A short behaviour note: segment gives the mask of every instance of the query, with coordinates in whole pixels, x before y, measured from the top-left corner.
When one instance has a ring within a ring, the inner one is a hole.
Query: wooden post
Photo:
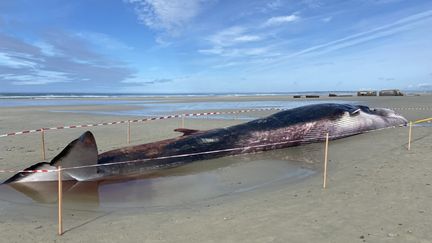
[[[183,114],[181,117],[181,128],[184,128],[185,124],[185,119]]]
[[[42,127],[41,132],[41,140],[42,146],[41,144],[42,155],[42,159],[45,160],[46,160],[45,145],[45,141],[44,130]]]
[[[326,133],[325,148],[324,164],[323,181],[323,187],[325,190],[326,186],[327,172],[328,151],[329,134],[330,133]]]
[[[409,133],[408,146],[408,150],[412,149],[411,148],[411,144],[412,132],[412,123],[410,120],[409,125]]]
[[[130,144],[131,136],[131,123],[129,119],[128,121],[128,132],[127,139],[127,143]]]
[[[59,166],[57,167],[58,171],[58,234],[61,235],[63,234],[62,215],[62,175],[61,166]]]

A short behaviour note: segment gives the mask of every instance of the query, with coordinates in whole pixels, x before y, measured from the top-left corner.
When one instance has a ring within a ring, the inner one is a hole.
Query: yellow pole
[[[129,119],[128,122],[128,130],[127,143],[130,144],[131,136],[131,124]]]
[[[408,150],[412,149],[411,148],[411,144],[412,132],[412,123],[410,120],[409,125],[409,133],[408,146]]]
[[[323,187],[325,190],[326,186],[327,172],[328,151],[329,135],[329,133],[326,133],[325,149],[324,164],[323,181]]]
[[[432,118],[425,118],[427,119],[423,119],[415,121],[414,124],[426,122],[428,122],[432,121]]]
[[[45,141],[44,130],[42,127],[41,132],[41,140],[42,144],[41,148],[42,152],[42,159],[44,160],[46,159],[45,146]]]
[[[62,215],[62,177],[61,166],[59,166],[57,167],[58,171],[58,234],[61,235],[63,234]]]

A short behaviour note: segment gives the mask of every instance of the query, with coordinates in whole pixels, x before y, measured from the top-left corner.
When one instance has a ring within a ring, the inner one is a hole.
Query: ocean
[[[101,115],[110,115],[144,117],[167,115],[199,111],[230,110],[272,108],[288,109],[310,104],[315,104],[331,102],[336,103],[353,103],[352,101],[336,100],[320,100],[316,99],[306,100],[274,100],[268,99],[261,101],[217,101],[195,102],[179,101],[179,97],[217,97],[266,96],[273,97],[291,95],[303,95],[307,93],[296,92],[298,93],[201,93],[179,94],[142,94],[92,93],[0,93],[0,107],[47,106],[53,106],[51,112],[88,114]],[[89,110],[71,109],[61,109],[61,107],[72,106],[83,106],[86,105],[106,106],[111,105],[132,106],[136,109],[118,110],[95,109]],[[309,94],[328,96],[329,92],[306,92]],[[245,114],[236,118],[240,119],[252,119]],[[214,119],[224,119],[226,116],[210,116]],[[339,94],[353,94],[348,92],[339,92]],[[132,99],[134,98],[147,98],[145,99]]]

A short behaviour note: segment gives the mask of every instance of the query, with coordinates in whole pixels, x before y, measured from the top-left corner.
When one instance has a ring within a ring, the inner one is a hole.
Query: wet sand
[[[431,127],[415,127],[413,134],[414,140],[411,151],[406,151],[408,128],[389,129],[351,137],[330,142],[328,189],[323,190],[321,172],[322,159],[321,155],[322,143],[243,157],[236,156],[216,161],[218,166],[211,167],[214,163],[206,162],[181,168],[150,179],[141,179],[131,184],[118,187],[105,185],[96,189],[99,198],[94,198],[95,193],[88,193],[87,203],[98,200],[97,206],[78,207],[73,203],[66,204],[64,219],[66,233],[60,237],[56,236],[56,204],[37,203],[17,191],[0,188],[0,235],[12,242],[56,241],[75,242],[135,242],[139,241],[152,242],[355,242],[429,242],[432,236],[429,229],[432,224],[432,178]],[[99,105],[60,107],[28,107],[0,108],[0,133],[51,126],[93,123],[132,119],[137,117],[48,112],[53,109],[82,110],[101,110]],[[40,134],[30,134],[0,139],[0,162],[3,168],[21,169],[40,159]],[[414,96],[410,97],[367,97],[337,98],[367,104],[373,107],[394,107],[409,120],[431,117],[432,110],[405,109],[410,108],[426,108],[432,104],[432,96]],[[132,143],[137,144],[180,135],[172,131],[181,125],[179,118],[155,122],[132,124]],[[101,151],[126,146],[127,126],[123,124],[89,129],[94,133]],[[47,157],[52,158],[69,142],[81,134],[83,128],[46,132]],[[222,97],[176,98],[176,102],[208,102],[224,100],[234,101],[295,100],[288,97]],[[237,124],[244,121],[233,119],[186,119],[186,128],[207,129]],[[141,190],[147,186],[158,195],[154,201],[143,195],[127,201],[121,193],[126,186],[132,190]],[[286,177],[290,171],[299,169],[313,172],[302,178],[301,173]],[[101,108],[109,110],[134,109],[130,106],[114,105]],[[200,177],[209,184],[194,185],[195,180]],[[264,116],[271,112],[258,112],[250,116]],[[222,185],[226,186],[221,191],[214,190]],[[147,182],[156,183],[155,187],[149,187]],[[0,179],[6,179],[9,175],[1,174]],[[105,207],[100,207],[100,199],[105,203]]]

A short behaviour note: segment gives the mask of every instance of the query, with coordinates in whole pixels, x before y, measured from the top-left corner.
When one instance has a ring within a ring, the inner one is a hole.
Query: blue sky
[[[237,1],[207,0],[113,0],[60,1],[2,0],[0,6],[0,92],[131,92],[135,93],[260,92],[281,92],[374,89],[394,88],[416,90],[432,90],[432,2],[408,0],[364,0],[330,1],[308,0],[289,1],[275,0],[261,1],[257,0]]]

